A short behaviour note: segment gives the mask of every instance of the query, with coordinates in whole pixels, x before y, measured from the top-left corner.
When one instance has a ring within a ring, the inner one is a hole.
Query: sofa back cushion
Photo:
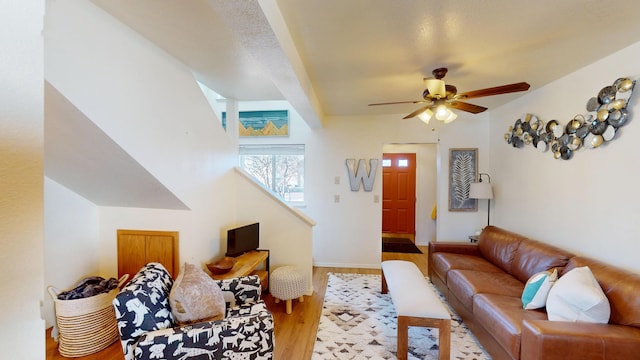
[[[573,254],[569,252],[553,246],[537,241],[529,239],[523,239],[520,244],[514,256],[512,266],[511,274],[525,284],[530,277],[539,272],[548,270],[552,271],[556,267],[560,273]]]
[[[640,291],[640,274],[633,273],[617,267],[601,262],[597,260],[584,257],[577,256],[570,259],[566,267],[564,268],[563,275],[575,268],[585,266],[589,267],[608,299],[611,309],[609,323],[623,325],[632,326],[640,328]]]
[[[159,263],[149,263],[142,268],[120,292],[113,301],[118,323],[118,328],[125,354],[125,359],[129,360],[131,355],[131,347],[145,332],[173,327],[174,322],[170,309],[168,300],[173,281],[166,269]]]
[[[506,272],[511,274],[513,260],[518,247],[524,237],[522,236],[494,226],[487,226],[482,232],[479,238],[478,245],[479,250],[483,257]]]

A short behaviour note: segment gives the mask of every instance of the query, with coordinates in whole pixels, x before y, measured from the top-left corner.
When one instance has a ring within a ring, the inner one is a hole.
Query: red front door
[[[410,234],[415,235],[415,212],[416,192],[415,188],[416,176],[416,153],[405,153],[401,154],[383,154],[383,187],[382,196],[383,200],[382,213],[382,233],[405,234]]]

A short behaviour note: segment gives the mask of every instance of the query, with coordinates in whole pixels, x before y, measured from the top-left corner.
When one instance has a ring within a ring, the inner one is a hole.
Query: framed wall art
[[[451,148],[449,159],[449,211],[477,211],[477,200],[469,198],[470,183],[476,182],[478,175],[477,158],[478,148]]]
[[[244,137],[277,136],[289,136],[289,117],[288,110],[266,110],[262,111],[239,111],[239,136]],[[224,129],[226,130],[226,112],[222,112],[222,124]]]

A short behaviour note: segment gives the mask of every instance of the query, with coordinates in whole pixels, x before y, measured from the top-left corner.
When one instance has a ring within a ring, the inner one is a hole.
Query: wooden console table
[[[236,261],[233,267],[230,271],[223,274],[211,274],[212,278],[219,280],[251,275],[258,275],[260,278],[261,285],[264,292],[268,292],[269,268],[269,250],[254,250],[234,258]],[[263,269],[257,269],[262,264],[264,264]]]

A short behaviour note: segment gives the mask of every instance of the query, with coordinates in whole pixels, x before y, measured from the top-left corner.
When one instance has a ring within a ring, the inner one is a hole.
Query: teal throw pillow
[[[557,270],[552,271],[554,272],[545,271],[534,274],[527,282],[521,297],[524,309],[538,309],[544,307],[546,304],[548,294],[557,278]]]

